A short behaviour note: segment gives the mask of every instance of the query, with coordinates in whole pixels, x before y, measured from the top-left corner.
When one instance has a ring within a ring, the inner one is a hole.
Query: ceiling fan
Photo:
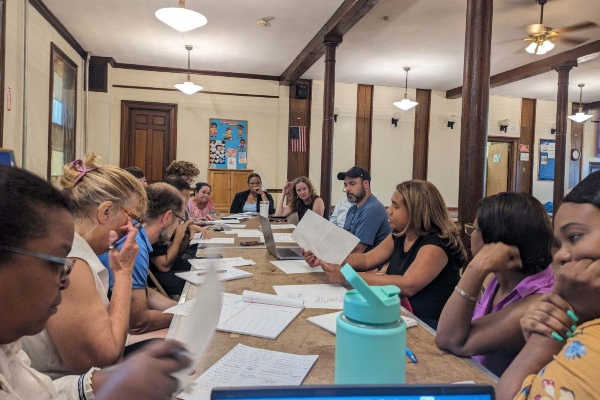
[[[276,18],[269,16],[267,17],[263,17],[258,19],[257,24],[262,27],[270,27],[271,25],[270,21],[274,20]]]
[[[598,27],[596,23],[589,21],[584,21],[574,25],[557,29],[552,28],[543,24],[543,16],[544,6],[548,0],[535,0],[536,3],[540,5],[540,22],[537,24],[532,24],[528,26],[528,30],[529,36],[522,40],[531,42],[526,49],[528,53],[540,55],[552,50],[555,46],[553,42],[558,39],[563,42],[576,45],[581,44],[589,40],[589,38],[571,38],[563,36],[564,34],[591,28]]]

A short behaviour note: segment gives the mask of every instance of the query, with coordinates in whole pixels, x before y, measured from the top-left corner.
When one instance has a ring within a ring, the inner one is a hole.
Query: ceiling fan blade
[[[513,38],[515,39],[510,39],[498,41],[491,43],[494,45],[502,45],[510,43],[519,42],[521,42],[525,39],[519,38]]]
[[[584,43],[590,40],[590,38],[574,38],[559,36],[558,40],[566,44],[579,45]]]
[[[594,22],[590,21],[584,21],[577,24],[562,28],[554,30],[560,34],[572,32],[587,29],[598,27],[598,24]]]

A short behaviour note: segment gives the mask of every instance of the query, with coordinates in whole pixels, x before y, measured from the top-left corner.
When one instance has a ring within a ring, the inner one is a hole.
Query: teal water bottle
[[[405,370],[406,326],[401,317],[400,308],[399,288],[391,285],[385,286],[370,286],[354,271],[350,265],[346,264],[341,271],[345,278],[355,289],[349,291],[345,294],[343,312],[337,317],[335,363],[335,384],[394,384],[405,383]]]

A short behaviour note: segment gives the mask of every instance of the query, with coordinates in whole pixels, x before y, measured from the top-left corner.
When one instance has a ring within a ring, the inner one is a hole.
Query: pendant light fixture
[[[183,83],[173,85],[179,90],[188,95],[193,94],[203,89],[203,87],[195,84],[191,82],[190,71],[190,52],[194,47],[190,45],[186,45],[185,47],[188,52],[188,69],[187,80]]]
[[[207,24],[207,19],[204,15],[189,9],[185,9],[185,0],[179,0],[179,7],[173,7],[161,8],[155,12],[155,16],[161,21],[178,31],[185,32],[198,28]]]
[[[585,85],[586,84],[578,84],[579,89],[580,87],[580,92],[579,111],[575,114],[567,117],[570,119],[576,122],[584,122],[592,117],[592,115],[586,114],[583,112],[582,101],[582,90]]]
[[[409,100],[407,96],[407,86],[408,72],[410,69],[410,67],[405,67],[403,68],[406,72],[405,85],[405,91],[404,98],[400,101],[394,102],[393,105],[405,111],[410,109],[417,105],[419,103]]]

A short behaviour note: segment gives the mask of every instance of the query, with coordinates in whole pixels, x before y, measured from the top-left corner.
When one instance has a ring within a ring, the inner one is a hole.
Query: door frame
[[[128,133],[130,128],[130,110],[139,108],[143,109],[163,111],[167,111],[169,116],[169,152],[168,157],[169,163],[176,159],[177,131],[177,114],[178,104],[170,103],[147,102],[127,100],[121,100],[121,107],[120,158],[120,167],[123,168],[129,167],[128,162],[128,155],[126,150],[129,145],[129,137]]]
[[[498,136],[488,136],[487,142],[498,142],[507,143],[511,144],[511,149],[509,153],[510,158],[508,168],[508,191],[516,191],[516,179],[518,168],[518,142],[519,138],[504,137]]]

